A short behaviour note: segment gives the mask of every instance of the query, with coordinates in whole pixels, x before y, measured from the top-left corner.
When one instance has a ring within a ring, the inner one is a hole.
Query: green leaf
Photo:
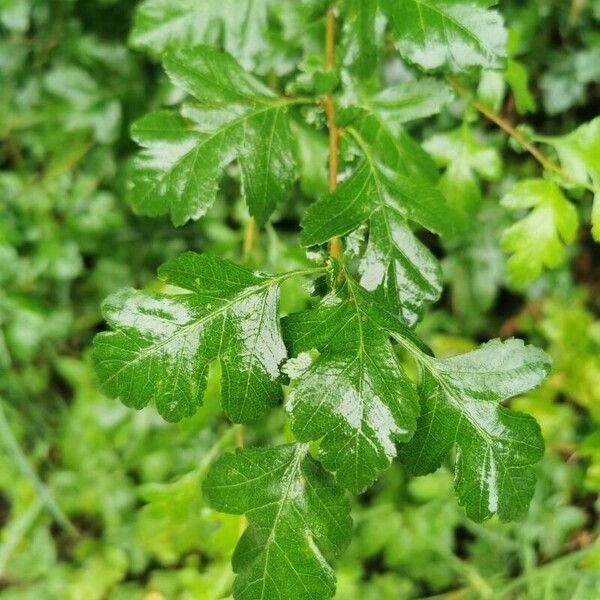
[[[346,235],[368,220],[370,225],[369,244],[360,266],[362,277],[361,283],[369,290],[380,290],[409,324],[413,324],[422,313],[424,303],[436,300],[441,290],[441,276],[438,263],[428,250],[417,240],[405,221],[412,220],[438,234],[449,235],[454,229],[454,215],[448,208],[442,195],[423,176],[419,163],[404,163],[405,150],[399,151],[397,144],[387,145],[384,141],[393,136],[376,119],[367,119],[361,126],[361,130],[349,129],[357,142],[363,156],[349,177],[339,185],[336,190],[308,208],[302,222],[301,243],[306,246],[320,244],[335,236]]]
[[[369,296],[348,281],[344,290],[326,297],[318,307],[308,311],[291,315],[283,321],[284,338],[292,356],[315,349],[320,354],[299,374],[292,374],[293,383],[286,408],[292,419],[292,430],[299,441],[320,440],[320,458],[324,467],[335,474],[337,482],[356,494],[362,492],[374,482],[380,470],[387,468],[396,454],[395,443],[409,440],[414,432],[419,406],[415,390],[405,373],[390,343],[388,334],[369,317],[369,311],[373,309]]]
[[[352,523],[349,514],[349,504],[342,491],[333,480],[308,453],[308,446],[295,444],[269,448],[240,449],[234,454],[226,454],[216,461],[204,482],[203,491],[211,505],[218,510],[229,513],[246,515],[249,524],[239,542],[233,557],[233,569],[237,573],[233,593],[236,600],[254,600],[277,598],[289,600],[324,599],[332,597],[335,591],[335,576],[330,562],[340,555],[350,541]]]
[[[569,134],[559,137],[543,138],[545,142],[549,143],[555,148],[564,170],[577,182],[574,186],[584,186],[589,183],[595,188],[594,195],[594,202],[592,212],[592,233],[595,240],[600,242],[600,116],[590,122],[582,125]]]
[[[144,50],[155,56],[159,56],[168,49],[175,48],[188,49],[201,44],[213,44],[221,39],[225,50],[234,56],[246,67],[251,68],[255,66],[258,56],[267,49],[265,33],[266,29],[269,5],[274,4],[273,0],[185,0],[144,0],[136,10],[129,41],[134,48]]]
[[[396,124],[400,124],[438,114],[443,107],[451,101],[453,95],[449,86],[442,82],[431,78],[424,78],[419,80],[406,82],[384,89],[369,99],[369,106],[378,113],[384,122],[390,127]]]
[[[433,157],[439,165],[447,167],[439,182],[439,187],[445,197],[461,219],[463,226],[468,225],[481,203],[481,195],[479,178],[489,181],[494,181],[500,177],[502,169],[502,163],[498,151],[487,143],[483,143],[475,139],[469,127],[466,125],[451,132],[434,135],[424,143],[424,147]]]
[[[344,62],[350,66],[350,70],[361,76],[370,76],[376,71],[379,49],[375,33],[375,23],[377,12],[377,0],[348,0],[345,4],[344,35],[345,55]]]
[[[537,386],[548,374],[550,367],[549,358],[540,350],[515,339],[504,341],[494,340],[467,354],[445,359],[429,359],[422,364],[426,370],[421,386],[422,412],[414,438],[400,449],[401,457],[415,474],[429,473],[440,466],[453,446],[457,446],[455,474],[455,486],[459,501],[464,507],[469,517],[481,522],[497,512],[503,522],[521,518],[526,511],[535,487],[535,474],[532,466],[543,457],[544,446],[539,427],[531,416],[509,410],[498,403]]]
[[[287,354],[281,338],[277,310],[280,282],[287,276],[270,276],[254,273],[223,259],[189,252],[167,262],[159,270],[159,279],[176,288],[160,293],[123,290],[108,298],[103,305],[103,315],[114,331],[102,333],[95,337],[93,361],[103,392],[112,397],[119,397],[126,405],[140,409],[154,399],[161,416],[170,421],[177,421],[196,412],[201,405],[206,385],[209,364],[216,359],[220,360],[222,372],[222,403],[225,414],[234,422],[246,422],[259,417],[271,406],[280,401],[279,366]]]
[[[511,58],[507,62],[507,66],[504,76],[512,90],[515,101],[516,108],[519,114],[525,114],[531,112],[535,112],[537,107],[535,99],[531,93],[529,85],[529,73],[526,66],[522,63]]]
[[[456,72],[472,67],[497,68],[501,66],[506,54],[506,42],[507,36],[501,15],[497,12],[488,8],[497,2],[487,0],[381,0],[381,5],[391,24],[396,40],[396,45],[403,57],[425,69],[435,69],[446,65]]]
[[[532,209],[527,216],[516,222],[504,232],[501,243],[504,250],[512,254],[507,262],[507,270],[510,281],[516,286],[521,286],[538,277],[544,267],[555,268],[562,262],[564,253],[563,244],[574,242],[578,225],[578,217],[576,209],[565,197],[558,186],[550,180],[532,179],[518,182],[502,200],[502,204],[512,210]]]
[[[385,302],[391,306],[395,306],[406,322],[411,326],[422,316],[424,305],[437,301],[442,293],[442,277],[440,264],[427,247],[419,241],[403,218],[395,212],[386,213],[382,211],[374,214],[369,221],[369,233],[368,244],[359,264],[360,282],[365,289],[379,292]]]
[[[57,105],[60,118],[60,127],[69,132],[85,131],[90,130],[99,142],[105,144],[114,142],[118,136],[121,122],[121,104],[105,90],[101,90],[99,83],[86,71],[74,65],[61,65],[46,73],[44,80],[44,86],[49,93],[59,101]]]
[[[289,102],[277,98],[263,85],[239,66],[231,56],[207,47],[198,47],[191,50],[169,52],[165,58],[165,67],[173,82],[198,99],[201,105],[185,105],[179,114],[163,111],[147,115],[132,125],[132,137],[143,149],[136,158],[133,176],[134,185],[130,198],[133,207],[142,214],[156,216],[169,213],[174,224],[179,225],[203,215],[214,202],[222,169],[235,159],[239,161],[242,178],[242,192],[251,213],[261,225],[266,221],[278,202],[286,197],[295,177],[290,135],[286,113]]]

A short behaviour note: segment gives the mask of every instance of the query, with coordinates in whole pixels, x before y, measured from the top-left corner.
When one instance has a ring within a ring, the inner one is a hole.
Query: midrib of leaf
[[[283,509],[288,499],[289,493],[295,478],[299,469],[299,465],[306,455],[308,448],[308,444],[299,444],[296,450],[293,461],[284,474],[284,478],[286,478],[284,492],[279,500],[277,512],[268,538],[265,544],[266,548],[266,553],[262,575],[261,600],[265,599],[265,582],[268,576],[268,572],[269,555],[273,544],[276,543],[275,535]],[[292,563],[285,557],[294,572],[296,571]],[[285,553],[282,548],[282,552],[286,557]],[[297,578],[302,581],[301,577]],[[305,590],[308,591],[305,586]]]
[[[351,127],[346,130],[355,140],[359,146],[368,163],[372,177],[376,184],[377,194],[379,205],[378,209],[382,215],[384,220],[387,237],[389,241],[389,246],[394,248],[398,254],[404,257],[405,261],[410,267],[412,273],[420,280],[423,287],[429,287],[429,283],[425,279],[418,269],[414,268],[413,264],[409,258],[398,246],[395,242],[393,238],[387,210],[394,210],[385,201],[382,186],[374,160],[373,156],[367,144],[358,131]],[[385,253],[389,259],[390,252]]]
[[[107,378],[105,384],[113,381],[123,370],[128,368],[180,337],[187,334],[192,330],[214,319],[218,316],[226,312],[233,306],[252,296],[257,295],[263,291],[278,284],[283,281],[291,277],[328,271],[330,267],[321,267],[319,268],[291,271],[268,279],[262,284],[250,287],[227,302],[213,312],[198,320],[183,326],[174,334],[138,353],[134,359],[128,362]],[[195,295],[193,292],[188,295]],[[223,337],[221,336],[221,344]]]
[[[391,336],[412,355],[414,359],[427,369],[443,389],[456,403],[459,407],[459,419],[468,418],[464,415],[469,415],[469,411],[461,397],[455,393],[455,389],[449,384],[444,376],[435,366],[434,359],[428,356],[410,340],[392,331]],[[467,419],[486,441],[486,443],[489,447],[493,438],[490,434],[481,428],[477,422],[470,418]],[[357,321],[361,324],[361,315],[364,315],[368,320],[369,316],[362,312],[360,308],[360,303],[353,299],[356,295],[352,294],[353,300],[353,304],[357,312]],[[346,280],[350,291],[355,286],[349,276]],[[455,428],[458,432],[459,427]]]

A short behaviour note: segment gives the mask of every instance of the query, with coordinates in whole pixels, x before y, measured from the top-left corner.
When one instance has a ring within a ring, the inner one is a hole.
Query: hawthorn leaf
[[[439,113],[442,108],[451,101],[453,95],[449,85],[432,78],[424,78],[419,80],[405,82],[384,89],[369,99],[369,106],[390,126],[428,117]]]
[[[355,493],[360,493],[372,484],[381,470],[387,468],[396,454],[395,442],[407,441],[413,434],[419,409],[419,402],[413,386],[404,371],[389,340],[389,335],[370,319],[364,295],[351,290],[349,281],[344,290],[327,296],[317,308],[285,317],[283,324],[284,338],[292,356],[315,350],[320,353],[304,371],[294,378],[286,408],[291,417],[292,430],[299,441],[320,440],[320,460],[324,467],[335,474],[337,482]]]
[[[196,412],[201,405],[206,386],[209,364],[219,358],[222,372],[222,403],[225,414],[234,422],[247,422],[261,416],[268,408],[281,400],[282,395],[279,381],[279,366],[286,357],[286,350],[281,337],[278,315],[279,285],[286,276],[274,276],[255,273],[220,258],[188,252],[165,263],[159,270],[159,278],[171,287],[162,292],[140,291],[125,289],[109,297],[103,304],[103,315],[113,330],[97,335],[94,341],[93,361],[103,392],[134,408],[143,408],[153,399],[159,412],[167,421],[177,421]]]
[[[592,213],[592,233],[595,240],[600,242],[600,117],[582,125],[572,132],[564,136],[548,138],[543,139],[555,148],[563,168],[576,182],[577,187],[590,183],[595,189]]]
[[[351,129],[359,143],[363,157],[349,177],[339,185],[335,191],[309,207],[302,222],[301,244],[308,246],[322,243],[335,236],[345,235],[368,220],[370,225],[368,246],[359,268],[362,276],[361,284],[370,291],[381,288],[381,292],[410,325],[414,324],[421,315],[425,303],[435,301],[441,292],[441,271],[437,261],[430,252],[413,234],[406,222],[412,220],[436,233],[448,236],[453,232],[455,217],[448,208],[442,195],[424,177],[393,171],[389,166],[402,164],[402,154],[380,143],[382,129],[378,128],[375,134],[367,129],[372,134],[368,143],[357,130]]]
[[[274,0],[185,0],[144,0],[136,10],[129,41],[134,48],[146,51],[155,56],[160,56],[168,49],[179,48],[188,50],[194,46],[222,41],[223,48],[248,68],[256,67],[257,57],[267,49],[266,31],[269,5],[274,4]]]
[[[504,76],[512,90],[517,111],[521,115],[536,111],[537,107],[536,101],[530,89],[529,72],[527,68],[523,63],[510,57],[507,62],[506,68]]]
[[[344,36],[345,54],[344,62],[349,65],[351,71],[361,76],[370,76],[376,71],[379,51],[375,29],[375,24],[377,13],[377,0],[348,0],[345,4]]]
[[[525,209],[532,209],[526,216],[509,227],[502,236],[501,247],[511,255],[507,262],[507,273],[512,284],[518,287],[522,286],[538,277],[544,267],[555,268],[562,262],[564,254],[563,244],[574,242],[578,225],[578,215],[576,209],[567,199],[556,184],[550,180],[538,179],[519,181],[502,200],[501,204],[514,211],[521,211]]]
[[[543,457],[544,445],[539,426],[533,417],[507,409],[498,403],[534,388],[541,383],[550,371],[550,360],[544,352],[532,346],[525,346],[521,340],[510,339],[506,341],[493,340],[466,354],[444,359],[427,358],[422,364],[425,370],[420,389],[422,411],[414,437],[399,450],[401,458],[415,474],[425,474],[436,470],[442,463],[453,446],[457,447],[455,474],[455,487],[459,502],[474,521],[484,521],[496,512],[502,521],[516,520],[524,516],[534,491],[536,477],[532,466]]]
[[[151,216],[170,214],[174,225],[182,225],[203,215],[214,202],[222,169],[237,158],[240,166],[242,179],[242,192],[251,214],[261,225],[267,220],[278,202],[286,197],[295,177],[291,137],[286,113],[290,102],[274,97],[272,92],[239,66],[232,57],[208,47],[197,47],[190,50],[168,52],[165,58],[165,67],[172,81],[200,101],[200,105],[184,104],[180,114],[168,111],[151,112],[133,124],[132,137],[142,148],[135,161],[130,202],[138,212]]]
[[[507,34],[501,14],[488,8],[497,2],[488,0],[380,0],[382,9],[388,18],[396,40],[396,46],[403,57],[426,70],[447,66],[456,72],[473,67],[500,68],[506,55],[506,46]]]
[[[405,221],[397,213],[389,213],[386,217],[381,211],[371,217],[370,222],[368,244],[359,264],[360,282],[365,289],[378,292],[389,305],[395,305],[406,322],[411,326],[421,317],[424,305],[438,300],[442,291],[442,277],[440,264],[427,247],[419,241]]]
[[[246,515],[248,526],[240,539],[232,560],[233,570],[237,575],[234,582],[233,595],[236,600],[256,600],[272,598],[295,600],[320,600],[332,597],[335,592],[335,575],[330,562],[342,553],[350,541],[352,526],[349,503],[342,490],[328,473],[311,457],[306,444],[292,444],[271,448],[246,448],[221,456],[212,466],[203,484],[203,491],[209,503],[217,510],[228,513]]]
[[[434,135],[424,143],[424,147],[440,166],[444,166],[445,170],[439,182],[439,187],[444,196],[457,214],[463,227],[468,226],[472,221],[473,216],[481,204],[481,195],[479,179],[494,181],[500,177],[502,170],[502,163],[500,155],[496,149],[475,139],[471,130],[464,126],[451,132]]]

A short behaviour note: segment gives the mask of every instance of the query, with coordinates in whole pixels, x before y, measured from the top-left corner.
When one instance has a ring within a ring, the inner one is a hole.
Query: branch
[[[546,157],[543,153],[509,122],[501,116],[480,102],[474,99],[468,90],[461,85],[457,80],[452,77],[448,76],[447,80],[457,93],[461,97],[468,101],[470,105],[499,127],[522,146],[528,152],[533,156],[544,169],[554,173],[564,180],[568,181],[593,193],[598,193],[598,189],[589,183],[578,181],[556,164]]]
[[[324,107],[327,118],[327,122],[329,133],[329,191],[334,192],[337,186],[338,155],[339,130],[335,125],[335,106],[331,95],[326,95],[323,100]],[[328,10],[326,17],[325,48],[325,67],[329,70],[335,69],[335,10],[332,5]],[[338,260],[341,258],[341,252],[340,241],[338,237],[333,237],[329,243],[329,250],[330,256]]]

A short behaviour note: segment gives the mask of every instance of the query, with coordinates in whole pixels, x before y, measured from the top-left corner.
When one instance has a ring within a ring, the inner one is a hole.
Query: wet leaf
[[[216,43],[222,36],[224,49],[249,68],[255,65],[257,57],[266,49],[266,32],[268,7],[274,0],[221,0],[217,2],[210,0],[146,0],[137,7],[129,41],[133,47],[144,50],[155,56],[159,56],[168,49],[177,48],[187,49],[202,44]]]
[[[113,330],[96,336],[94,346],[94,364],[104,394],[121,399],[126,405],[140,409],[153,400],[161,416],[170,421],[177,421],[196,412],[201,405],[206,386],[209,364],[219,358],[222,371],[222,402],[225,413],[233,421],[244,422],[257,418],[281,399],[281,389],[278,380],[280,363],[285,359],[286,353],[280,334],[277,312],[280,277],[253,273],[226,260],[189,252],[169,261],[159,269],[159,277],[175,289],[159,293],[125,289],[108,298],[103,305],[103,315]]]
[[[357,141],[362,157],[349,177],[339,185],[336,191],[314,204],[308,209],[302,222],[301,242],[307,246],[323,243],[332,237],[346,234],[368,221],[370,225],[368,246],[360,266],[362,277],[361,283],[369,290],[379,289],[385,298],[392,303],[409,324],[414,324],[421,314],[424,304],[438,299],[441,288],[441,276],[438,262],[413,234],[406,221],[411,220],[438,234],[449,235],[455,226],[455,216],[448,208],[443,197],[426,178],[425,173],[429,174],[429,159],[425,155],[425,167],[421,166],[418,152],[407,162],[403,160],[409,149],[400,142],[390,145],[384,143],[392,136],[379,120],[370,118],[361,123],[361,130],[351,130]]]
[[[426,370],[420,389],[422,411],[414,438],[400,449],[401,458],[415,474],[424,474],[435,470],[442,464],[452,447],[456,444],[455,488],[459,501],[464,507],[469,517],[481,522],[496,512],[503,522],[522,518],[527,509],[535,488],[535,473],[532,466],[543,457],[544,447],[539,426],[531,416],[509,410],[498,403],[531,389],[540,384],[550,370],[550,361],[545,353],[516,339],[504,341],[494,340],[469,353],[445,359],[428,359],[423,365]]]
[[[325,468],[334,473],[337,481],[352,492],[360,493],[372,484],[381,470],[387,468],[396,454],[395,443],[408,440],[413,435],[419,405],[415,390],[403,369],[390,343],[388,334],[369,318],[370,300],[348,284],[344,291],[326,297],[319,306],[309,311],[291,315],[284,320],[284,335],[292,356],[315,349],[319,354],[293,383],[286,409],[292,418],[292,430],[300,441],[320,439],[320,459]]]
[[[331,561],[342,552],[350,541],[352,524],[349,515],[350,506],[342,490],[309,454],[307,445],[295,444],[270,448],[255,448],[238,450],[235,454],[226,454],[216,461],[205,480],[203,490],[211,505],[218,510],[234,514],[245,514],[249,524],[239,542],[233,557],[233,567],[237,575],[234,584],[234,597],[238,600],[259,600],[263,598],[284,598],[292,600],[323,599],[333,597],[335,590],[335,578]]]
[[[132,126],[132,137],[143,148],[136,158],[130,202],[140,213],[152,216],[170,214],[174,225],[181,225],[204,214],[214,202],[222,170],[235,159],[239,161],[242,177],[242,192],[251,213],[261,225],[267,220],[277,203],[285,198],[295,177],[290,135],[286,113],[289,102],[275,97],[272,92],[240,67],[231,56],[208,47],[198,47],[191,50],[169,52],[165,58],[165,67],[173,82],[196,98],[200,104],[185,104],[180,113],[163,111],[148,114]]]
[[[456,71],[477,66],[488,68],[499,68],[506,55],[506,32],[501,15],[497,11],[488,9],[497,2],[488,0],[404,0],[400,3],[396,0],[381,0],[381,6],[390,21],[398,50],[407,59],[425,69],[434,69],[444,66]]]

